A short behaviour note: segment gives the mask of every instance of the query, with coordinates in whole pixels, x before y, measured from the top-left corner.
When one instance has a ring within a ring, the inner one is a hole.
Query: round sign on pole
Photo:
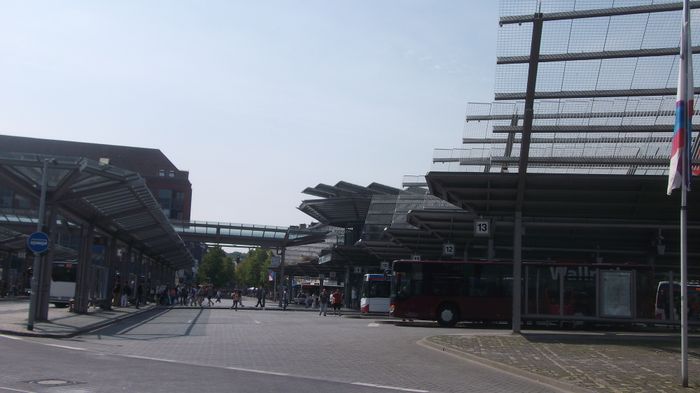
[[[35,254],[39,254],[43,253],[47,251],[49,246],[49,238],[47,234],[43,232],[33,232],[27,239],[27,248]]]

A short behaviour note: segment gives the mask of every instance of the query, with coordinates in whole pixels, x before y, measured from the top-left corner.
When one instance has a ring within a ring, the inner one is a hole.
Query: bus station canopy
[[[92,223],[100,231],[135,247],[150,257],[160,261],[175,270],[193,267],[194,259],[145,184],[144,180],[139,174],[84,158],[51,156],[19,153],[0,153],[0,179],[17,192],[37,201],[37,206],[40,198],[42,177],[44,162],[48,161],[48,173],[47,206],[55,208],[59,214],[69,220],[81,223]]]
[[[679,195],[666,196],[667,176],[635,175],[535,174],[527,174],[523,201],[524,249],[529,248],[533,255],[544,257],[555,255],[574,257],[597,252],[613,258],[646,258],[661,243],[665,248],[656,258],[667,258],[669,265],[675,263],[679,252]],[[490,219],[494,227],[496,246],[506,249],[512,244],[512,232],[518,183],[518,174],[500,173],[431,172],[425,177],[433,194],[473,213],[475,217]],[[688,214],[688,228],[689,240],[700,237],[700,209],[690,208]],[[700,257],[700,243],[688,241],[689,256]],[[466,225],[460,234],[477,243],[481,241],[467,230],[473,220],[466,218]],[[427,228],[444,227],[444,222],[423,219],[419,224]],[[690,192],[688,196],[688,205],[693,206],[700,204],[700,194]],[[420,218],[420,212],[414,212],[414,219]]]
[[[302,193],[319,197],[322,199],[304,200],[298,209],[324,224],[341,227],[351,227],[364,224],[373,195],[398,195],[401,190],[377,183],[373,183],[365,187],[341,181],[334,186],[319,184],[314,187],[308,187]]]

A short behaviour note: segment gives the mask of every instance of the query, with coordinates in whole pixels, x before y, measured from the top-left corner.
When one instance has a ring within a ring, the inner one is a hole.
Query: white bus
[[[70,299],[74,298],[76,286],[77,268],[77,261],[55,261],[52,265],[49,302],[60,308],[66,307],[70,304]]]
[[[389,313],[390,295],[390,288],[391,282],[390,277],[384,274],[365,274],[363,278],[361,293],[360,307],[361,313]]]

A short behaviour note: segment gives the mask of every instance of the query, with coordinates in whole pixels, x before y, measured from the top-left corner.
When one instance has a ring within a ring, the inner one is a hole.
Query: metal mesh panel
[[[391,224],[397,204],[397,196],[393,195],[375,195],[372,198],[365,221],[362,237],[363,240],[380,240],[382,236],[384,229]]]
[[[529,53],[532,34],[532,23],[525,23],[521,25],[515,24],[504,25],[499,28],[497,39],[497,56],[521,56],[528,55]]]
[[[541,3],[541,12],[545,13],[578,11],[604,8],[619,7],[624,7],[670,3],[678,2],[675,0],[567,0],[551,1],[543,0]],[[538,0],[502,0],[499,9],[499,13],[500,17],[509,16],[533,14],[538,10],[537,6]]]
[[[564,173],[665,174],[674,120],[675,96],[644,97],[639,94],[652,94],[651,89],[676,89],[678,70],[678,56],[675,52],[679,42],[681,13],[664,6],[652,12],[607,16],[599,15],[621,11],[618,7],[651,6],[673,3],[678,1],[592,0],[552,0],[541,2],[541,11],[545,14],[540,51],[541,56],[547,56],[539,63],[536,93],[565,93],[566,99],[536,99],[534,105],[533,133],[531,142],[529,170],[533,172]],[[464,131],[465,148],[435,150],[433,164],[454,169],[455,161],[462,164],[459,170],[496,172],[509,168],[517,169],[524,105],[524,101],[520,99],[486,104],[469,104]],[[499,30],[498,53],[500,57],[520,56],[497,65],[495,94],[514,93],[523,98],[526,89],[532,22],[502,25]],[[531,15],[537,10],[538,1],[501,0],[500,17]],[[700,8],[691,11],[692,24],[700,23]],[[576,96],[607,95],[610,90],[620,97],[575,98]],[[700,28],[693,29],[693,42],[700,42]],[[695,81],[700,81],[700,67],[694,67]],[[582,18],[569,13],[583,11],[588,15]],[[559,20],[552,20],[550,13],[558,13]],[[697,63],[699,54],[692,56]]]

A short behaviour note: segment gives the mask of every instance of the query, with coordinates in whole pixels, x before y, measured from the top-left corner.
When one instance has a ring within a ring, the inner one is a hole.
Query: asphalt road
[[[0,337],[0,358],[2,362],[0,392],[219,392],[402,392],[552,392],[560,390],[417,345],[417,341],[427,336],[455,333],[484,334],[483,330],[400,327],[371,320],[336,317],[321,317],[312,312],[253,311],[249,310],[170,309],[152,311],[140,316],[76,338],[60,340]],[[498,334],[510,334],[504,330]]]

